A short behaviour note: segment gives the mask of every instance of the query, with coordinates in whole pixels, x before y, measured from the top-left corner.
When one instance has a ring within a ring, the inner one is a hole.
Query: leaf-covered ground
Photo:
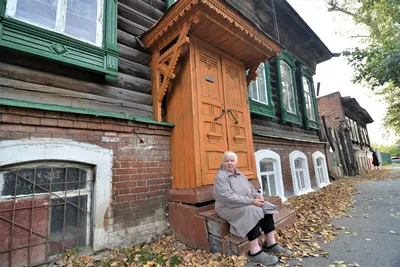
[[[278,241],[284,246],[294,251],[292,257],[300,260],[304,257],[310,257],[329,256],[329,252],[322,250],[320,246],[321,242],[330,242],[338,236],[337,230],[344,230],[344,227],[332,225],[332,220],[344,216],[352,217],[349,213],[353,206],[353,196],[356,192],[356,183],[368,180],[384,180],[396,178],[400,176],[392,170],[387,169],[373,170],[359,178],[345,178],[334,182],[321,190],[301,196],[290,198],[289,208],[297,211],[297,219],[294,228],[278,232]],[[85,255],[78,257],[76,251],[67,251],[64,256],[63,261],[60,265],[69,267],[76,266],[142,266],[146,267],[155,266],[244,266],[247,262],[247,256],[228,256],[217,253],[213,254],[200,250],[194,250],[177,241],[174,236],[167,236],[162,239],[151,244],[125,249],[115,249],[97,256]],[[290,258],[281,256],[279,266],[289,266]],[[347,266],[338,261],[335,266]]]

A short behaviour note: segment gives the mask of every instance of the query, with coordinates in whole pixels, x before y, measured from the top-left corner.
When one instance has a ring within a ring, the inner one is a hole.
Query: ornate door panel
[[[199,46],[195,53],[196,59],[196,74],[199,120],[200,143],[201,157],[202,181],[203,185],[213,184],[215,180],[216,175],[220,168],[221,159],[225,151],[228,150],[226,126],[226,120],[224,102],[224,96],[221,73],[221,56],[206,48]]]
[[[254,178],[255,176],[254,170],[255,166],[254,151],[253,146],[249,108],[247,100],[247,91],[245,87],[244,75],[245,67],[224,57],[222,59],[223,85],[224,89],[227,127],[228,146],[229,150],[235,152],[238,156],[238,169],[242,172],[249,178]]]

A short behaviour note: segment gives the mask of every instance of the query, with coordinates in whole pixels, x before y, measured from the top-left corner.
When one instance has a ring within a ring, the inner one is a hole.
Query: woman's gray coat
[[[277,213],[276,209],[270,212],[259,207],[250,204],[257,195],[260,195],[244,175],[236,169],[236,175],[229,172],[221,165],[221,169],[217,174],[214,186],[215,208],[218,215],[230,223],[230,232],[235,235],[241,237],[245,237],[250,230],[264,217],[264,213]],[[275,207],[274,205],[265,203],[270,207]]]

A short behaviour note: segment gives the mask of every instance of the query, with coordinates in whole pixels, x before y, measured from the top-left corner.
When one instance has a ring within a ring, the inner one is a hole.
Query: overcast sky
[[[342,57],[338,57],[317,65],[317,72],[314,78],[314,83],[321,82],[320,96],[326,95],[334,92],[339,91],[342,96],[350,96],[356,98],[359,104],[368,111],[374,121],[372,124],[368,124],[368,131],[370,136],[371,142],[381,144],[389,144],[393,142],[393,138],[387,138],[385,141],[384,130],[382,126],[382,121],[385,110],[385,105],[378,100],[371,91],[359,85],[352,84],[351,80],[354,72],[351,67],[347,65],[346,60]],[[346,49],[357,45],[355,39],[348,38],[346,34],[352,27],[352,22],[341,16],[336,13],[328,12],[326,5],[325,0],[287,0],[310,27],[333,53],[341,52]]]

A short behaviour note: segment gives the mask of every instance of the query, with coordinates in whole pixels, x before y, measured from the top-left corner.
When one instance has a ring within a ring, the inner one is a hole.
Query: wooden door
[[[222,80],[221,57],[218,53],[199,45],[195,50],[197,91],[199,119],[200,146],[201,154],[202,185],[214,184],[216,175],[219,170],[222,157],[224,152],[228,150],[226,126],[226,116],[224,113],[224,96]]]
[[[223,84],[224,90],[227,127],[228,146],[229,150],[235,152],[238,157],[238,169],[249,178],[257,177],[254,172],[255,166],[254,152],[251,127],[249,106],[245,80],[245,68],[243,64],[229,59],[223,55],[222,60],[222,64]]]

